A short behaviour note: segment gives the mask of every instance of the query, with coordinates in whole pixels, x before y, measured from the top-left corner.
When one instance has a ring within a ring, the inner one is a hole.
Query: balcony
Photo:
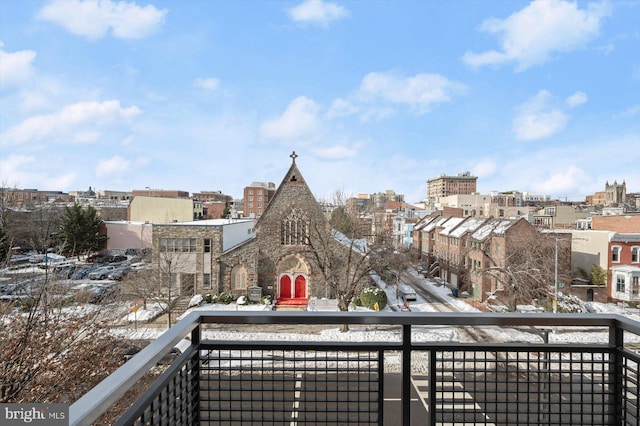
[[[183,339],[190,339],[191,344],[118,420],[118,425],[143,424],[290,425],[315,424],[438,425],[442,424],[523,425],[639,425],[638,379],[640,324],[623,316],[605,314],[537,314],[272,312],[264,313],[197,311],[188,315],[70,407],[70,425],[91,425]],[[336,326],[349,323],[353,335],[361,336],[358,341],[290,341],[279,339],[274,329],[284,326],[308,330],[323,325]],[[232,325],[265,331],[265,341],[225,341],[205,339],[213,324]],[[434,341],[433,331],[444,337]],[[367,335],[388,337],[370,340]]]

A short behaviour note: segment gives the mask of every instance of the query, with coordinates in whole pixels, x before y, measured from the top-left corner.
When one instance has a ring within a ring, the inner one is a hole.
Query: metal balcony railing
[[[232,312],[198,311],[188,315],[70,407],[70,425],[92,424],[183,338],[189,338],[192,344],[121,417],[117,424],[216,425],[390,424],[527,425],[639,425],[638,379],[640,324],[623,316],[602,314],[375,313],[279,312]],[[257,330],[283,325],[305,327],[347,324],[367,335],[366,329],[385,330],[391,337],[382,341],[280,341],[276,334],[267,334],[264,341],[223,341],[205,340],[208,324],[250,324]],[[431,329],[451,336],[451,341],[428,341]],[[534,332],[525,340],[510,331]],[[549,330],[564,339],[547,339]]]

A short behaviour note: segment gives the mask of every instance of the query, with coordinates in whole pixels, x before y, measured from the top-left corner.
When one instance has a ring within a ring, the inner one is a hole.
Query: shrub
[[[359,298],[362,305],[363,306],[369,309],[375,309],[376,302],[379,310],[383,310],[387,305],[387,296],[385,292],[381,289],[376,287],[366,287],[360,294]]]
[[[228,293],[224,292],[217,296],[215,302],[224,304],[228,304],[232,303],[236,301],[236,296],[230,293]]]

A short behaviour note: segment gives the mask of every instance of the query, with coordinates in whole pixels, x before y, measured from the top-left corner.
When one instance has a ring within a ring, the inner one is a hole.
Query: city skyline
[[[327,197],[337,190],[350,194],[375,193],[391,188],[411,204],[426,198],[426,180],[467,171],[478,177],[478,192],[517,190],[577,201],[604,189],[605,182],[626,182],[628,192],[640,192],[640,11],[640,2],[487,1],[425,2],[284,1],[204,2],[149,1],[97,2],[61,1],[8,1],[0,3],[0,176],[3,186],[69,191],[86,189],[130,191],[147,187],[190,191],[217,190],[236,197],[253,181],[279,183],[295,149],[300,170],[317,198]]]

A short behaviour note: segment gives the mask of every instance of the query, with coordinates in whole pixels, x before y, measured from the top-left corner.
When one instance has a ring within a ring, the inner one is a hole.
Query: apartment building
[[[249,186],[245,187],[243,192],[244,196],[244,217],[260,217],[275,194],[276,190],[275,184],[272,182],[254,182]]]
[[[427,199],[430,200],[436,201],[441,197],[446,197],[451,195],[464,194],[472,194],[476,192],[477,176],[471,176],[470,172],[465,172],[452,176],[441,174],[435,178],[427,180]]]

